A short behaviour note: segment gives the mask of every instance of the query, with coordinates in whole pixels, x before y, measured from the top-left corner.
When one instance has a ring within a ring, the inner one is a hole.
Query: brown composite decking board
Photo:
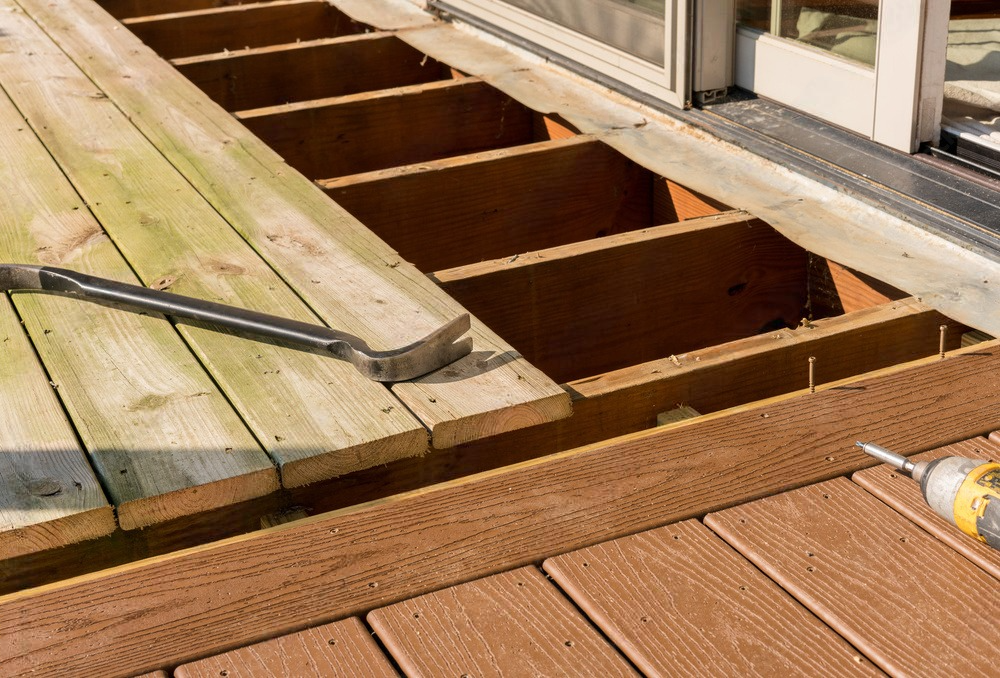
[[[266,142],[291,165],[310,178],[316,179],[342,176],[531,142],[533,129],[532,111],[476,78],[459,78],[385,90],[240,112],[235,114],[249,129]]]
[[[173,672],[174,678],[251,678],[257,676],[267,676],[285,678],[304,678],[308,676],[321,676],[331,678],[390,678],[399,675],[372,638],[368,629],[356,618],[349,618],[337,622],[272,639],[177,667]]]
[[[614,676],[637,676],[630,665],[558,591],[535,567],[525,567],[409,600],[368,613],[368,622],[407,676],[460,675],[490,677],[535,675]]]
[[[253,49],[225,54],[172,60],[176,68],[216,102],[229,111],[245,110],[392,88],[446,79],[448,75],[442,66],[388,32],[375,32]]]
[[[937,515],[924,499],[920,491],[920,486],[910,478],[883,464],[854,474],[853,481],[954,549],[1000,580],[1000,552],[963,533],[959,528]],[[944,456],[959,456],[994,462],[1000,460],[1000,444],[985,438],[976,438],[910,457],[914,461],[928,461]]]
[[[996,579],[846,478],[839,478],[708,515],[704,522],[887,673],[895,676],[918,675],[992,675],[1000,661],[995,622],[1000,603]]]
[[[72,674],[85,670],[141,671],[186,661],[347,616],[584,547],[872,466],[874,461],[852,446],[858,430],[902,453],[913,453],[1000,428],[1000,396],[993,373],[1000,367],[997,341],[830,389],[704,418],[679,428],[656,430],[332,513],[0,599],[0,635],[19,633],[18,647],[0,647],[0,672],[15,675],[30,670]]]
[[[542,567],[622,652],[646,675],[734,675],[871,675],[878,672],[843,640],[700,523],[692,520],[604,543],[547,560]]]

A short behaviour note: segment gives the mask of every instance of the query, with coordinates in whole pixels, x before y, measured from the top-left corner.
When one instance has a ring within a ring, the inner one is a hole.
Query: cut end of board
[[[501,409],[491,412],[489,417],[474,416],[443,422],[432,427],[431,432],[431,441],[433,449],[445,449],[484,438],[569,417],[573,413],[570,395],[564,391],[546,398]]]

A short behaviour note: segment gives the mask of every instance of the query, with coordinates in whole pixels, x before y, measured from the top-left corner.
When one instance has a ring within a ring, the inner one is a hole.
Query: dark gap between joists
[[[119,19],[158,15],[170,13],[186,12],[250,4],[262,4],[273,0],[263,0],[259,3],[252,0],[98,0],[97,3],[113,16]]]
[[[254,49],[238,52],[172,60],[176,68],[215,101],[229,111],[245,110],[393,88],[452,78],[455,74],[447,67],[421,53],[389,33],[369,33]]]
[[[429,272],[654,226],[663,200],[655,195],[668,189],[666,183],[604,144],[587,136],[542,142],[318,182],[327,194],[424,272]],[[703,215],[718,212],[716,208],[707,208]]]
[[[229,51],[362,33],[367,27],[358,23],[326,2],[319,0],[275,0],[271,2],[124,19],[123,23],[145,43],[162,57],[169,59]]]
[[[330,178],[534,142],[534,112],[476,78],[464,78],[427,83],[392,89],[238,112],[236,116],[254,133],[268,144],[291,165],[311,179]]]

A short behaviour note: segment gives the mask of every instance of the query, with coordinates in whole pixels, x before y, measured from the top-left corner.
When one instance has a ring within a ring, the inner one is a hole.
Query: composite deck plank
[[[0,26],[12,48],[0,55],[0,66],[13,74],[3,84],[144,283],[180,293],[314,323],[319,320],[297,296],[130,123],[113,102],[103,96],[77,67],[20,11],[0,14]],[[322,354],[216,331],[208,325],[184,322],[177,327],[280,468],[285,486],[302,484],[425,452],[427,444],[426,430],[385,387],[364,377],[348,363]],[[249,450],[246,430],[231,441],[205,436],[219,449]],[[178,483],[199,473],[179,467],[172,474]],[[151,449],[137,441],[123,442],[114,449]],[[140,354],[142,342],[136,340],[133,351]]]
[[[277,490],[278,481],[273,465],[207,373],[162,316],[131,313],[69,297],[34,293],[15,293],[14,301],[51,378],[57,387],[92,462],[117,509],[120,525],[133,528],[259,496]],[[8,188],[0,199],[0,261],[68,267],[126,282],[137,282],[131,270],[25,121],[10,101],[6,94],[0,95],[0,128],[5,130],[0,146],[0,181]],[[30,37],[32,25],[20,14],[2,12],[0,19],[9,46],[17,40],[12,34]],[[3,83],[7,91],[19,91],[18,84],[39,76],[29,69],[18,76],[6,75]],[[57,126],[51,110],[32,112],[32,122]],[[5,67],[12,51],[9,47],[0,58]],[[37,42],[33,49],[43,55],[44,47]]]
[[[113,20],[95,5],[62,0],[53,3],[31,0],[23,5],[176,168],[322,318],[337,329],[355,335],[377,351],[408,345],[465,312],[460,305],[282,160],[231,116],[204,98],[190,82],[140,44],[134,35],[112,28]],[[472,354],[420,379],[392,385],[392,392],[430,429],[433,445],[440,448],[570,415],[569,396],[484,325],[474,319],[471,334],[475,344]],[[201,224],[198,237],[205,239],[219,230]]]
[[[0,598],[0,637],[18,634],[15,646],[0,645],[0,671],[14,676],[29,670],[75,675],[84,670],[138,671],[179,663],[310,626],[321,624],[563,553],[872,466],[874,461],[852,446],[857,430],[906,455],[1000,428],[1000,395],[994,375],[1000,364],[997,341],[842,386],[700,419],[683,427],[656,430],[304,520],[215,544]]]
[[[474,78],[461,78],[374,92],[239,112],[237,116],[249,129],[266,142],[291,165],[311,179],[335,177],[531,142],[532,112],[492,87]]]
[[[535,567],[525,567],[402,602],[368,613],[368,622],[407,676],[462,675],[492,677],[533,675],[614,676],[638,675],[621,656]]]
[[[570,244],[508,258],[473,264],[433,274],[435,278],[450,295],[467,307],[553,379],[565,382],[758,334],[767,328],[796,327],[805,312],[807,300],[807,253],[763,223],[743,213],[730,213]]]
[[[56,397],[7,296],[0,293],[0,561],[110,534],[116,527],[113,512]]]
[[[741,675],[871,675],[878,672],[851,647],[698,521],[686,521],[549,559],[542,567],[625,655],[646,675]]]
[[[997,580],[844,477],[708,515],[705,523],[880,667],[892,675],[986,675],[994,673],[1000,659],[995,627],[983,621],[997,616]]]
[[[585,136],[547,141],[318,182],[331,197],[396,248],[399,253],[427,273],[483,260],[499,258],[645,227],[652,226],[652,178],[648,172],[600,142]]]
[[[937,515],[922,496],[919,484],[884,464],[854,474],[852,479],[871,493],[1000,580],[1000,552],[976,540],[962,532],[954,525]],[[951,445],[911,457],[915,461],[928,461],[944,456],[959,456],[996,462],[1000,460],[1000,444],[981,437]]]
[[[332,37],[361,32],[365,29],[328,3],[320,0],[272,0],[261,3],[244,4],[174,13],[124,19],[123,23],[149,47],[165,58],[175,58]]]
[[[297,678],[305,676],[321,676],[329,678],[355,678],[359,677],[390,678],[399,675],[372,638],[367,628],[355,617],[273,639],[177,667],[173,672],[174,678],[217,678],[222,675],[231,678],[251,678],[255,676],[267,676],[286,678]]]
[[[176,59],[172,61],[178,70],[227,111],[236,111],[348,95],[436,81],[447,77],[442,66],[387,32],[373,32],[367,34],[330,38],[215,55]]]

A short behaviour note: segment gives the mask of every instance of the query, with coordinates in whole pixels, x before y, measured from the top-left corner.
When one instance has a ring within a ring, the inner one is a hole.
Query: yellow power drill
[[[1000,551],[1000,464],[954,456],[944,457],[928,462],[914,462],[874,443],[857,442],[856,445],[866,453],[909,475],[919,483],[923,496],[934,511],[967,534]]]

